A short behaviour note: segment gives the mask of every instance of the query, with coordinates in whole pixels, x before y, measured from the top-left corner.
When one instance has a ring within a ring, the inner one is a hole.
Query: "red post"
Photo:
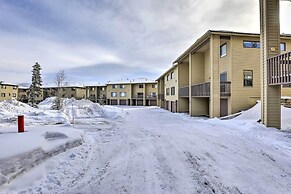
[[[24,115],[19,115],[18,118],[18,133],[20,133],[24,132]]]

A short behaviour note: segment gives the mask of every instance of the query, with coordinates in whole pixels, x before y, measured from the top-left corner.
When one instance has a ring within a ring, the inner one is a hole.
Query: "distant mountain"
[[[18,86],[25,87],[30,87],[31,83],[18,83]]]

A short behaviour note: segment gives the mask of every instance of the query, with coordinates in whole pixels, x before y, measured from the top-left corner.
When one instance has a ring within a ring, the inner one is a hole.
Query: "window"
[[[75,91],[76,89],[77,88],[72,88],[72,91]],[[65,92],[65,89],[64,90]]]
[[[282,87],[287,88],[291,87],[291,84],[284,84],[286,85],[282,85]]]
[[[170,75],[168,73],[167,77],[167,81],[171,80],[170,79]]]
[[[172,79],[174,79],[174,72],[171,72],[170,77]]]
[[[120,92],[120,96],[122,97],[126,97],[126,92]]]
[[[140,83],[139,88],[143,88],[143,84],[141,84]]]
[[[13,90],[16,90],[17,88],[17,86],[13,86]]]
[[[251,70],[245,70],[243,71],[244,83],[244,87],[252,87],[253,85],[253,71]]]
[[[286,51],[286,43],[280,43],[280,51]]]
[[[106,90],[104,89],[106,88],[102,87],[102,91]]]
[[[96,89],[93,87],[92,86],[91,91],[94,91]]]
[[[74,96],[72,93],[71,97],[73,98]],[[64,94],[64,96],[65,96],[65,95]]]
[[[116,85],[112,85],[113,90],[114,89],[117,89],[118,86]]]
[[[139,98],[143,98],[143,93],[137,93],[137,97]]]
[[[243,41],[243,47],[246,48],[260,48],[260,42],[258,41]]]
[[[175,95],[175,87],[171,87],[171,95]]]
[[[151,95],[152,97],[156,97],[156,92],[152,92]]]
[[[111,97],[117,97],[117,92],[111,92]]]
[[[167,88],[166,91],[166,92],[167,97],[170,93],[170,88]]]
[[[157,84],[152,84],[152,88],[157,88]]]
[[[125,88],[125,85],[120,85],[120,88]]]
[[[226,82],[227,80],[227,72],[224,72],[220,74],[220,82]]]
[[[5,97],[5,93],[1,93],[1,97]]]
[[[226,43],[220,46],[220,57],[222,57],[226,56],[227,52],[227,44]]]
[[[6,89],[6,86],[5,85],[1,85],[1,89]]]

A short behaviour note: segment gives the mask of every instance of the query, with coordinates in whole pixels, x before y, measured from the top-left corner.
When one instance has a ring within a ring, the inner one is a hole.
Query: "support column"
[[[190,51],[189,56],[189,72],[188,70],[189,74],[189,115],[192,116],[192,87],[191,89],[192,83],[192,55]]]
[[[219,67],[219,57],[220,50],[219,52],[220,46],[220,40],[219,36],[215,35],[211,35],[210,40],[210,77],[211,75],[210,84],[210,104],[209,109],[210,107],[209,114],[210,118],[216,117],[220,117],[220,86]]]
[[[260,18],[261,40],[261,98],[262,104],[261,109],[262,123],[268,127],[274,127],[280,129],[281,127],[281,107],[280,103],[281,97],[281,85],[275,86],[268,86],[268,74],[267,59],[274,56],[278,55],[280,52],[280,29],[279,8],[280,0],[260,0]]]

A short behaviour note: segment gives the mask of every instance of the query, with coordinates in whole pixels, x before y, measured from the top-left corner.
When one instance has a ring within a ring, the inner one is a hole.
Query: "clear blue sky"
[[[52,83],[56,73],[60,70],[64,70],[70,82],[85,83],[105,82],[109,80],[141,78],[145,77],[155,79],[171,66],[172,62],[198,38],[209,29],[216,30],[227,30],[259,33],[259,0],[210,0],[206,1],[194,0],[148,0],[144,1],[130,0],[88,0],[84,1],[78,0],[0,0],[0,80],[13,83],[30,82],[31,76],[31,67],[37,60],[42,66],[42,72],[44,84]],[[281,32],[291,33],[291,26],[287,19],[291,17],[291,2],[281,2]]]

